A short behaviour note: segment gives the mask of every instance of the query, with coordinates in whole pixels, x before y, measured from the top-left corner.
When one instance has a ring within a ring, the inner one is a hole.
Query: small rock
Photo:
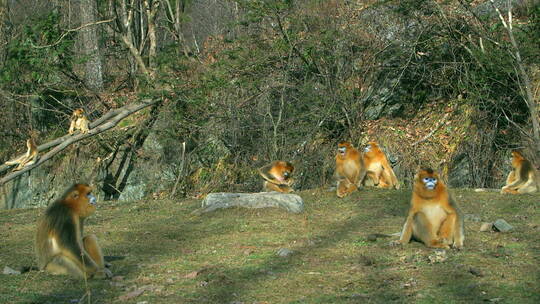
[[[494,303],[499,302],[503,300],[503,298],[497,297],[499,298],[494,298],[487,300],[490,302]]]
[[[375,234],[370,234],[366,237],[367,241],[369,241],[373,242],[377,240],[377,235]]]
[[[482,223],[482,224],[479,231],[481,232],[485,232],[492,231],[493,227],[493,223]]]
[[[281,257],[287,257],[293,254],[293,251],[289,249],[285,248],[282,248],[278,250],[277,255]]]
[[[479,270],[475,268],[471,267],[468,270],[469,273],[473,274],[473,275],[478,277],[482,277],[484,276],[482,272]]]
[[[201,281],[197,284],[201,287],[204,287],[208,285],[209,284],[208,281]]]
[[[146,301],[139,301],[141,302],[137,302],[137,304],[147,304],[150,302]]]
[[[114,287],[121,288],[125,287],[125,284],[124,283],[116,282],[111,281],[110,283],[109,281],[110,286]]]
[[[21,274],[21,272],[17,270],[15,270],[7,266],[5,266],[3,270],[3,274],[10,275],[17,275]]]
[[[503,232],[507,232],[513,229],[514,228],[503,219],[497,219],[493,224],[494,228],[498,231]]]

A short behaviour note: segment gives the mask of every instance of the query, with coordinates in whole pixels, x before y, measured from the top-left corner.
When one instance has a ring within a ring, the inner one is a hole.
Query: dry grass
[[[399,231],[407,208],[410,190],[399,191],[367,189],[339,201],[333,193],[320,189],[298,193],[305,199],[306,209],[303,214],[294,215],[278,209],[253,210],[243,209],[222,210],[199,216],[190,215],[198,206],[200,201],[190,200],[174,201],[166,200],[142,201],[130,203],[103,202],[95,215],[88,220],[87,231],[97,235],[107,255],[126,256],[123,260],[113,262],[112,272],[124,278],[120,281],[96,280],[88,281],[92,297],[83,299],[83,303],[220,303],[458,303],[490,302],[509,303],[540,303],[539,268],[539,222],[538,204],[540,195],[504,196],[494,193],[476,193],[469,190],[458,190],[453,192],[464,213],[475,215],[487,222],[502,217],[516,228],[508,233],[478,233],[480,222],[466,221],[466,238],[464,251],[446,251],[446,260],[432,262],[428,259],[437,252],[416,243],[400,248],[388,247],[389,238],[372,242],[365,240],[368,233],[391,233]],[[34,271],[19,275],[0,275],[0,303],[76,303],[85,293],[84,282]],[[43,209],[8,210],[0,213],[1,237],[0,267],[9,266],[13,268],[34,264],[32,243],[36,219]],[[295,250],[293,255],[283,258],[275,254],[281,247]],[[136,289],[145,290],[142,294],[125,300],[121,298]]]

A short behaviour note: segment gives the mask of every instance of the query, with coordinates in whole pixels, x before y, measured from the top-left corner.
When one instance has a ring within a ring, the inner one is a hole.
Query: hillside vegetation
[[[344,199],[337,199],[334,193],[322,188],[299,192],[306,204],[304,213],[291,215],[280,209],[237,209],[223,210],[198,216],[190,214],[200,205],[200,200],[146,200],[130,202],[99,202],[99,210],[87,221],[86,232],[96,234],[107,256],[123,256],[123,260],[112,261],[112,270],[117,277],[112,280],[77,281],[63,276],[52,276],[42,272],[32,271],[19,275],[0,275],[0,303],[77,303],[82,297],[81,303],[485,303],[538,303],[540,299],[539,269],[540,235],[539,195],[504,196],[494,192],[478,193],[462,189],[452,191],[466,217],[465,249],[442,251],[428,249],[418,243],[396,248],[388,246],[388,237],[370,241],[367,236],[374,233],[393,233],[401,230],[411,191],[364,189]],[[8,266],[12,268],[34,265],[32,240],[35,232],[35,222],[43,208],[0,211],[2,248],[0,255],[0,267]],[[515,228],[507,233],[479,232],[480,222],[490,222],[499,218],[505,219]],[[276,254],[283,247],[294,252],[285,258]],[[83,298],[87,290],[91,296]]]
[[[500,187],[508,171],[509,150],[523,147],[526,157],[538,165],[540,158],[540,127],[536,126],[540,77],[540,6],[536,0],[512,1],[512,19],[508,18],[506,1],[475,1],[399,0],[382,1],[196,0],[130,1],[81,1],[81,9],[62,1],[28,0],[0,3],[0,22],[13,25],[8,32],[0,32],[6,42],[0,50],[0,105],[4,114],[0,122],[0,163],[24,152],[26,139],[35,133],[39,145],[66,135],[72,110],[82,107],[93,122],[109,111],[147,99],[158,100],[159,104],[126,118],[116,128],[67,148],[39,167],[7,184],[0,203],[5,208],[43,207],[74,180],[95,184],[101,198],[128,201],[173,195],[177,198],[194,197],[217,191],[259,191],[260,185],[255,169],[280,158],[297,166],[296,189],[304,190],[330,185],[336,144],[345,139],[360,147],[370,140],[378,140],[392,162],[398,179],[406,186],[419,165],[429,165],[439,170],[452,187]],[[94,39],[86,36],[87,23],[74,12],[95,12]],[[101,79],[101,86],[93,87],[89,82]],[[101,55],[85,53],[96,48]],[[84,9],[84,5],[93,3],[96,8]],[[505,28],[512,20],[512,32]],[[126,15],[139,22],[128,22]],[[142,10],[151,1],[154,5]]]

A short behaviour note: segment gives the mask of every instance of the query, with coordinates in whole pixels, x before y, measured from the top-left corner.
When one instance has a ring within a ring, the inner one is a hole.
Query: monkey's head
[[[524,158],[522,154],[519,150],[515,150],[511,152],[512,156],[512,160],[511,160],[513,168],[518,166],[520,162],[524,160]]]
[[[378,144],[375,142],[368,142],[368,145],[364,148],[364,152],[368,157],[375,153],[375,152],[379,150]]]
[[[92,187],[86,184],[75,184],[69,188],[64,195],[60,201],[81,217],[84,218],[92,214],[95,210],[97,201],[95,197],[92,193]]]
[[[281,179],[279,175],[281,175],[283,180],[286,180],[290,178],[291,177],[294,170],[294,166],[289,162],[285,161],[277,161],[274,166],[276,168],[277,168],[280,174],[277,175],[279,176],[275,176],[276,178]]]
[[[78,108],[74,110],[72,116],[77,117],[81,117],[84,113],[84,109],[80,108]]]
[[[353,148],[350,142],[345,141],[341,141],[343,142],[338,143],[338,155],[342,157],[342,158],[345,157],[346,154],[349,149]]]
[[[428,192],[436,190],[437,187],[442,185],[442,181],[440,181],[438,174],[434,170],[430,168],[421,168],[417,173],[415,177],[415,190],[423,192],[427,191]]]

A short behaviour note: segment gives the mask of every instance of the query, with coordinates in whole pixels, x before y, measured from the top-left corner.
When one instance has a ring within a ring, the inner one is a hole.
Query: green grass
[[[98,211],[87,221],[86,232],[97,234],[106,255],[125,256],[124,260],[114,261],[111,270],[124,279],[117,282],[106,280],[90,280],[87,287],[91,292],[90,303],[230,303],[234,302],[253,303],[456,303],[540,303],[539,236],[539,195],[503,196],[496,193],[478,193],[468,190],[454,190],[454,195],[464,213],[477,215],[484,221],[493,221],[501,217],[515,227],[508,233],[478,232],[481,222],[466,221],[465,249],[460,251],[449,250],[444,261],[431,263],[428,257],[437,253],[418,243],[396,248],[388,246],[390,238],[380,238],[373,242],[365,239],[370,233],[392,233],[400,231],[408,205],[410,191],[367,189],[359,191],[344,199],[337,199],[334,193],[321,189],[299,192],[305,203],[305,213],[290,214],[280,209],[229,209],[196,216],[191,214],[201,203],[197,200],[151,200],[128,203],[101,202]],[[85,283],[63,276],[52,276],[37,270],[19,275],[0,275],[0,303],[73,303],[86,293]],[[0,211],[1,238],[0,267],[8,266],[15,268],[26,265],[35,265],[32,245],[36,219],[44,209]],[[127,300],[118,298],[142,286],[145,293]],[[295,251],[292,255],[284,258],[275,254],[282,247]]]

